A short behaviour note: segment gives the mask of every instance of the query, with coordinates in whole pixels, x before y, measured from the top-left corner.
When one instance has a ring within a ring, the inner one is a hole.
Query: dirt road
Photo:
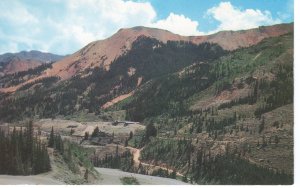
[[[158,177],[145,175],[138,174],[125,172],[122,171],[117,169],[101,168],[94,168],[101,174],[100,176],[102,180],[97,183],[97,184],[108,185],[122,185],[120,178],[125,177],[132,177],[136,178],[139,183],[139,184],[146,185],[188,185],[188,184],[178,180],[167,178]]]
[[[137,165],[142,164],[144,166],[149,166],[153,168],[160,168],[164,170],[168,170],[169,174],[170,173],[174,171],[171,169],[169,169],[163,166],[150,164],[149,163],[141,162],[139,158],[140,158],[140,154],[143,149],[144,148],[139,149],[131,147],[126,147],[131,150],[133,154],[133,159],[136,166],[139,166]],[[176,175],[179,176],[183,177],[184,175],[178,172],[176,172]]]
[[[0,185],[25,185],[23,184],[30,185],[60,185],[64,183],[57,181],[48,176],[41,175],[27,176],[18,176],[4,175],[0,175]]]

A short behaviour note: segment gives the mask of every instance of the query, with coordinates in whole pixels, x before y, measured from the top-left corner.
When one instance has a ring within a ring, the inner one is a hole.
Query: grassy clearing
[[[65,116],[65,117],[62,116],[60,117],[67,120],[71,120],[79,122],[83,122],[96,121],[100,121],[104,119],[100,116],[94,114],[96,113],[89,113],[85,111],[79,111],[81,112],[77,112],[73,114]]]

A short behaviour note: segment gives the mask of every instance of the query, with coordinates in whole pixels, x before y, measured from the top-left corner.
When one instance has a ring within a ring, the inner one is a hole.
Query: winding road
[[[129,147],[125,147],[131,150],[133,154],[133,159],[136,167],[140,166],[138,165],[140,164],[144,166],[147,166],[153,168],[160,168],[164,170],[166,170],[170,173],[174,172],[173,171],[173,170],[160,165],[155,165],[148,163],[142,162],[140,159],[140,155],[142,154],[140,154],[143,149],[143,148],[140,149],[131,147],[127,146]],[[176,175],[179,176],[183,177],[184,175],[178,172],[176,172]]]

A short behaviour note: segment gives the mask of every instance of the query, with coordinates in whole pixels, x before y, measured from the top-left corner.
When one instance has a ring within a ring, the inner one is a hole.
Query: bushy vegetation
[[[90,156],[93,151],[92,151],[77,144],[66,140],[65,142],[64,140],[64,145],[63,158],[65,162],[66,162],[70,170],[74,173],[80,173],[80,166],[84,167],[87,170],[91,172],[93,172],[95,171],[92,162],[91,164]]]
[[[139,185],[140,184],[136,178],[132,177],[122,177],[120,180],[122,181],[123,185]]]
[[[92,159],[93,165],[97,167],[111,168],[116,169],[120,169],[124,171],[130,172],[134,172],[134,166],[133,155],[128,151],[127,151],[123,153],[119,153],[118,147],[117,145],[115,153],[111,155],[106,155],[105,158],[101,159],[96,156],[96,157]]]
[[[156,170],[155,170],[149,175],[154,176],[169,178],[176,179],[176,170],[174,170],[171,172],[170,172],[167,170],[160,168]]]
[[[48,139],[48,147],[53,148],[58,154],[62,156],[62,158],[67,165],[70,170],[75,174],[81,174],[81,171],[80,167],[84,167],[85,168],[85,172],[84,176],[88,176],[89,173],[96,173],[96,172],[90,158],[94,151],[93,149],[84,148],[76,143],[66,140],[62,140],[60,134],[55,133],[53,128],[52,126],[51,132]],[[84,177],[85,181],[87,181],[87,177]]]

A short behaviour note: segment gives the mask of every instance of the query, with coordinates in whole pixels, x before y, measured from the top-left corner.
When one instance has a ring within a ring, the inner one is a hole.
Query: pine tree
[[[276,145],[277,146],[279,142],[279,138],[278,135],[275,135],[275,137],[274,141]]]
[[[84,140],[88,140],[89,136],[89,133],[87,132],[85,132]]]
[[[92,137],[97,137],[99,134],[99,130],[98,125],[94,130],[91,136]]]
[[[87,183],[88,181],[88,175],[89,173],[87,168],[84,175],[84,179],[86,180]]]
[[[48,144],[48,148],[49,147],[53,148],[54,146],[54,134],[53,125],[52,127],[49,140]]]
[[[155,127],[152,122],[146,126],[146,130],[145,137],[147,141],[151,136],[155,137],[157,135],[157,131]]]
[[[129,138],[128,140],[132,139],[133,135],[133,133],[134,132],[130,131]]]
[[[265,124],[265,120],[264,117],[263,117],[262,121],[259,126],[259,133],[261,133],[264,129]]]
[[[182,179],[182,181],[187,183],[188,181],[186,173]]]
[[[11,134],[5,134],[0,129],[0,146],[1,152],[4,152],[4,155],[0,155],[0,174],[23,175],[38,174],[50,170],[50,162],[47,150],[45,146],[37,135],[33,138],[33,128],[32,123],[30,120],[27,124],[27,128],[24,132],[22,129],[18,131],[14,128]]]

